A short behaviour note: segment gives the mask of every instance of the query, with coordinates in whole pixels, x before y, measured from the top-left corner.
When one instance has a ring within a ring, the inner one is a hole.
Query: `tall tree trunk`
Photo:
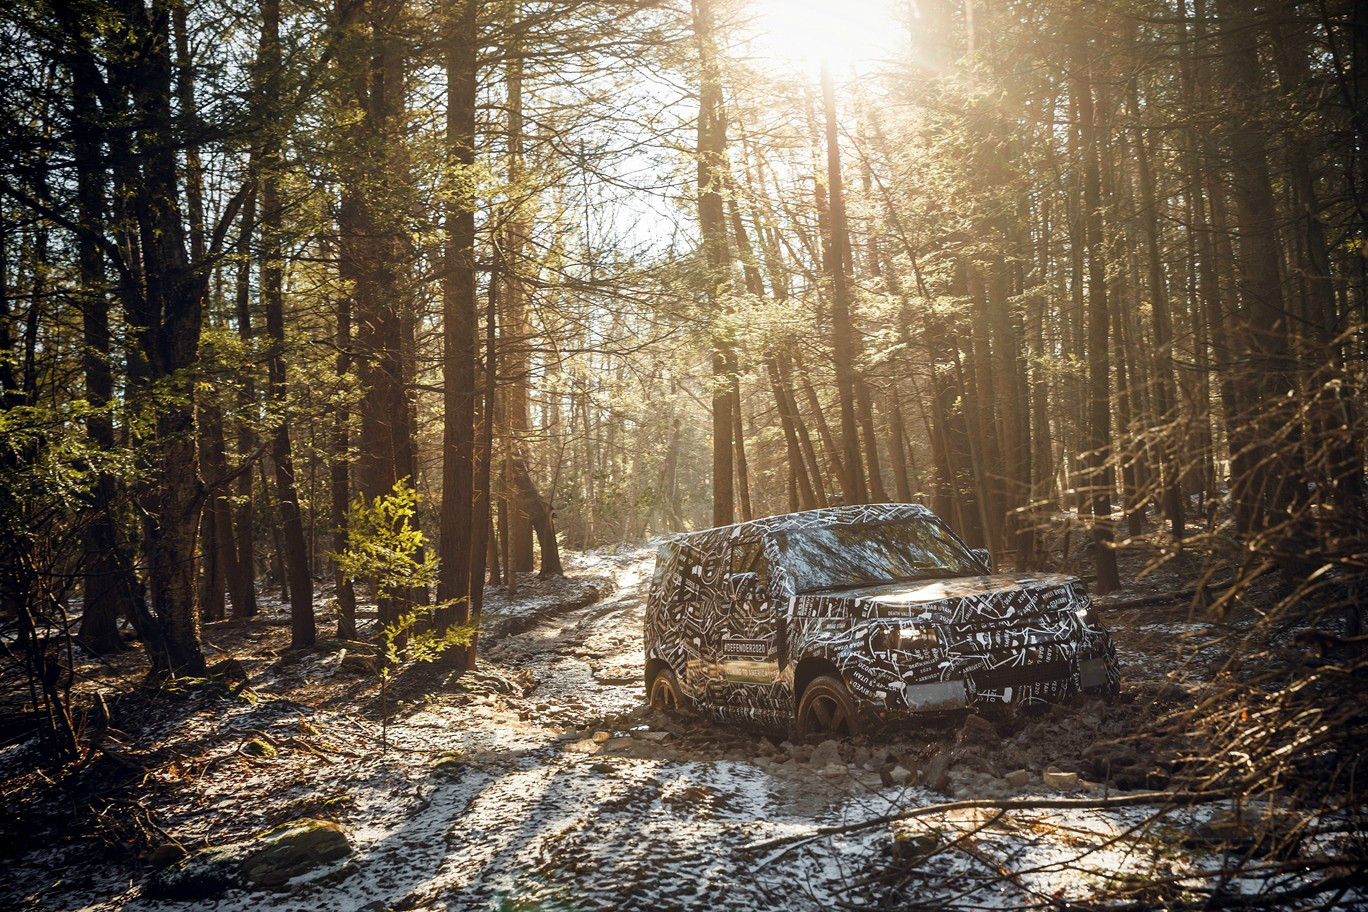
[[[229,474],[226,450],[224,417],[216,403],[206,403],[200,407],[200,419],[203,429],[201,444],[206,452],[202,461],[208,489],[205,511],[207,515],[212,509],[213,521],[213,555],[221,577],[221,584],[226,587],[235,617],[242,617],[247,607],[256,604],[242,589],[243,576],[238,564],[238,552],[234,533],[231,505],[224,495]]]
[[[797,503],[804,509],[813,509],[827,504],[819,466],[809,433],[797,406],[785,357],[776,351],[766,359],[766,371],[771,383],[789,451],[789,459]],[[737,205],[734,199],[730,210],[733,229],[743,263],[747,290],[758,297],[764,297],[764,286],[751,244]],[[757,213],[757,236],[774,299],[781,303],[788,300],[788,285],[778,249],[767,239]],[[754,184],[747,169],[747,190],[754,194]]]
[[[198,145],[199,128],[185,4],[179,1],[171,6],[176,65],[176,96],[181,134],[188,138],[184,153],[184,193],[191,262],[204,264],[205,249],[204,180]],[[201,615],[207,620],[216,621],[226,618],[225,576],[221,560],[217,531],[217,518],[221,507],[215,491],[209,490],[201,512],[201,545],[199,557]],[[200,471],[203,478],[212,479],[214,475],[210,461],[211,444],[208,440],[208,422],[202,404],[198,423],[200,436]],[[207,299],[201,302],[201,307],[207,310]]]
[[[897,500],[903,503],[913,502],[913,495],[909,477],[908,451],[905,444],[906,436],[904,419],[896,384],[891,384],[885,394],[886,400],[886,410],[890,417],[889,432],[889,446]]]
[[[794,491],[794,509],[808,510],[816,508],[818,504],[796,429],[794,408],[780,375],[776,357],[766,358],[766,371],[775,401],[785,439],[787,455]]]
[[[361,393],[358,410],[360,418],[355,477],[359,494],[368,502],[390,495],[398,482],[414,485],[418,479],[397,474],[396,442],[407,446],[407,406],[403,386],[404,367],[401,312],[408,299],[409,252],[405,240],[408,218],[404,83],[407,40],[400,22],[405,10],[404,0],[369,0],[360,19],[344,33],[344,103],[360,112],[360,117],[345,125],[338,164],[342,180],[342,204],[339,211],[339,273],[350,280],[353,338],[352,352]],[[387,593],[376,598],[381,626],[393,625],[404,612],[410,593]]]
[[[738,382],[732,382],[733,399],[731,407],[733,419],[733,437],[735,449],[736,482],[742,521],[749,521],[754,518],[751,499],[748,464],[745,447],[742,406]],[[747,292],[758,300],[763,298],[765,294],[760,272],[734,195],[728,209],[737,251],[743,266],[743,273]],[[737,374],[737,367],[733,364],[732,375]],[[734,181],[728,180],[733,189],[737,189]]]
[[[521,213],[516,208],[509,218],[502,261],[506,271],[505,316],[501,334],[504,341],[505,380],[501,406],[506,422],[508,434],[520,455],[528,448],[530,383],[531,368],[529,354],[531,329],[527,319],[523,281],[524,249],[530,229]],[[523,63],[520,25],[511,21],[510,57],[506,64],[508,173],[513,193],[520,194],[524,168]],[[530,513],[517,504],[509,517],[511,571],[530,572],[533,568],[533,532]],[[513,3],[513,17],[517,15],[518,3]]]
[[[1077,99],[1083,158],[1083,194],[1085,243],[1088,254],[1088,389],[1087,458],[1090,512],[1093,520],[1098,591],[1104,595],[1120,586],[1115,553],[1112,547],[1111,494],[1112,490],[1111,463],[1109,319],[1102,235],[1099,151],[1092,94],[1090,48],[1082,42],[1077,49],[1074,86]]]
[[[803,419],[797,400],[793,380],[793,370],[787,355],[779,355],[777,364],[785,394],[794,418],[794,426],[798,436],[801,450],[808,467],[808,472],[819,507],[828,506],[830,502],[816,450],[806,423]],[[809,400],[815,409],[815,416],[821,424],[821,429],[829,433],[812,389],[804,373],[805,392],[811,394]],[[834,457],[835,451],[833,446],[830,451]]]
[[[250,468],[242,467],[236,483],[236,508],[234,512],[235,541],[238,573],[237,589],[243,594],[243,604],[234,606],[236,617],[251,617],[258,613],[256,590],[254,475]],[[235,281],[235,315],[239,338],[246,349],[252,346],[254,333],[251,317],[251,268],[254,258],[250,250],[256,219],[256,193],[252,190],[243,205],[237,242],[237,265]],[[236,444],[239,460],[254,459],[257,445],[255,432],[250,419],[237,422]],[[250,415],[256,411],[255,385],[251,368],[246,368],[243,373],[239,405],[241,412]]]
[[[391,325],[398,329],[395,369],[399,382],[390,387],[393,403],[389,427],[392,447],[395,457],[395,473],[397,478],[407,478],[415,491],[421,491],[420,465],[416,432],[417,424],[417,398],[416,303],[411,295],[406,294]],[[409,606],[427,606],[431,595],[426,584],[410,587],[405,599]],[[415,553],[415,560],[421,563],[426,560],[426,546],[420,543]],[[430,627],[433,619],[425,618],[420,627]],[[417,529],[417,516],[411,521]],[[401,245],[405,243],[402,239],[397,239]]]
[[[829,237],[824,247],[824,270],[830,286],[833,354],[841,418],[842,464],[850,479],[849,499],[855,503],[869,502],[869,490],[861,458],[856,403],[858,380],[855,372],[856,332],[851,315],[848,282],[844,252],[849,244],[846,220],[834,90],[829,61],[822,60],[821,80],[824,110],[827,169],[827,190],[829,205]],[[877,467],[877,456],[873,456],[871,465]]]
[[[961,267],[967,278],[967,290],[975,308],[967,361],[971,386],[966,387],[966,408],[973,416],[970,426],[971,442],[978,453],[976,474],[990,550],[997,553],[1006,546],[1007,500],[1003,485],[1005,473],[998,429],[1005,419],[997,415],[998,379],[994,374],[993,355],[990,333],[989,295],[979,271],[971,267]]]
[[[78,638],[88,651],[103,656],[122,650],[117,625],[118,617],[129,614],[129,603],[140,582],[123,568],[131,564],[119,536],[113,510],[120,494],[115,477],[102,471],[96,483],[92,501],[92,515],[84,531],[83,609]],[[86,423],[87,440],[94,450],[107,453],[115,447],[113,420],[108,412],[114,393],[108,303],[104,290],[104,258],[91,233],[81,232],[77,237],[79,304],[82,319],[85,395],[91,411]],[[87,57],[72,66],[73,136],[77,181],[77,221],[93,233],[105,222],[105,169],[99,162],[103,148],[96,120],[96,79]]]
[[[279,508],[281,513],[285,569],[289,579],[291,614],[292,648],[312,647],[316,640],[312,579],[297,488],[289,428],[285,415],[288,404],[285,357],[283,282],[283,203],[280,192],[282,153],[277,126],[280,119],[280,0],[263,0],[261,6],[262,26],[259,64],[263,71],[264,96],[272,109],[268,115],[267,140],[262,147],[260,183],[262,258],[260,270],[261,292],[266,314],[267,334],[272,347],[268,365],[269,398],[277,412],[277,424],[272,431],[272,456]]]
[[[339,295],[336,304],[336,336],[337,348],[335,371],[339,389],[333,408],[333,424],[329,465],[330,481],[330,518],[333,531],[333,555],[340,554],[348,547],[348,512],[351,506],[350,475],[350,415],[346,404],[351,367],[351,306],[346,295]],[[338,606],[337,636],[342,639],[354,639],[356,635],[356,599],[353,583],[335,558],[330,558]]]
[[[736,475],[736,487],[741,521],[748,522],[754,518],[751,499],[748,466],[745,447],[742,408],[738,383],[733,383],[732,388],[732,396],[733,438],[735,449],[734,460]],[[734,368],[732,374],[736,373]]]
[[[225,575],[220,556],[220,543],[218,537],[218,523],[219,503],[214,491],[206,485],[206,498],[201,514],[199,569],[199,597],[203,619],[207,621],[219,621],[226,618]],[[217,476],[211,464],[210,453],[213,447],[209,437],[211,420],[207,403],[201,403],[198,410],[200,437],[200,474],[209,483]]]
[[[456,600],[453,607],[443,609],[440,618],[443,626],[470,622],[474,464],[474,407],[478,345],[475,245],[475,201],[470,191],[457,192],[454,187],[445,204],[445,235],[443,297],[443,371],[444,393],[443,479],[440,538],[441,554],[438,590],[439,603]],[[444,37],[447,74],[447,154],[461,186],[475,161],[476,87],[478,60],[477,0],[461,0],[451,12]],[[458,667],[469,667],[470,655],[463,654],[451,662]]]
[[[467,670],[475,670],[478,647],[478,626],[482,615],[486,572],[491,547],[489,539],[492,519],[491,482],[497,409],[498,361],[497,319],[499,283],[492,274],[488,286],[488,301],[486,310],[485,369],[480,427],[480,439],[474,455],[474,516],[471,542],[470,595],[470,622],[476,629],[465,652]]]
[[[1256,528],[1270,512],[1280,514],[1288,507],[1293,475],[1285,444],[1272,451],[1266,444],[1292,416],[1278,413],[1278,404],[1291,388],[1289,374],[1291,359],[1288,347],[1288,317],[1284,300],[1277,213],[1268,161],[1268,129],[1261,116],[1261,74],[1252,9],[1237,0],[1217,0],[1222,22],[1218,41],[1224,57],[1224,71],[1234,104],[1227,129],[1237,222],[1237,283],[1244,306],[1250,374],[1246,381],[1256,394],[1243,418],[1249,427],[1253,461],[1248,478],[1232,480],[1244,488],[1245,499],[1257,504],[1253,515]]]
[[[141,160],[132,203],[143,260],[144,292],[129,301],[128,322],[147,369],[146,382],[158,392],[149,448],[157,473],[156,482],[144,485],[140,498],[144,521],[144,555],[151,606],[161,632],[152,655],[154,676],[204,673],[195,564],[202,497],[194,424],[195,389],[188,370],[197,361],[204,293],[203,263],[191,263],[186,251],[178,188],[177,144],[166,140],[177,133],[171,102],[170,8],[161,0],[149,7],[129,7],[130,33],[143,43],[137,69],[128,75]]]
[[[1128,196],[1123,198],[1110,132],[1111,95],[1105,85],[1097,88],[1097,104],[1102,105],[1106,116],[1095,118],[1094,133],[1098,144],[1104,223],[1115,225],[1110,232],[1104,231],[1104,260],[1109,266],[1106,279],[1111,327],[1112,362],[1115,372],[1112,400],[1114,415],[1112,462],[1121,481],[1121,506],[1128,534],[1135,536],[1144,532],[1145,502],[1141,496],[1147,475],[1145,454],[1149,445],[1148,434],[1136,434],[1137,427],[1145,424],[1144,380],[1137,367],[1131,317],[1139,308],[1140,291],[1133,283],[1140,270],[1134,233],[1116,224]]]
[[[726,162],[726,123],[711,0],[693,0],[693,28],[700,58],[700,106],[697,131],[697,178],[699,219],[708,274],[705,285],[712,313],[722,315],[731,284],[731,255],[722,194],[730,174]],[[713,376],[712,407],[713,451],[712,484],[714,527],[735,522],[733,389],[736,382],[731,342],[725,336],[731,329],[725,326],[715,333],[712,367]]]
[[[1163,479],[1162,503],[1174,539],[1182,539],[1184,532],[1182,477],[1178,448],[1184,445],[1175,427],[1179,419],[1173,374],[1173,328],[1159,236],[1159,217],[1153,175],[1143,128],[1140,121],[1138,89],[1134,80],[1130,84],[1130,101],[1132,116],[1135,120],[1134,142],[1141,195],[1140,226],[1144,235],[1147,256],[1148,278],[1155,344],[1156,410],[1160,425],[1158,445]]]
[[[1315,418],[1318,443],[1324,450],[1326,484],[1317,486],[1342,514],[1350,517],[1363,505],[1365,492],[1363,442],[1357,429],[1355,401],[1351,387],[1352,379],[1344,370],[1344,347],[1339,338],[1342,324],[1336,302],[1330,250],[1310,154],[1301,136],[1285,144],[1297,200],[1297,224],[1300,230],[1310,305],[1309,321],[1314,346],[1304,353],[1319,372],[1317,385],[1319,404]],[[1291,100],[1315,89],[1303,42],[1307,39],[1300,31],[1293,16],[1283,14],[1273,24],[1275,59],[1284,96]]]
[[[1024,393],[1021,358],[1022,339],[1009,305],[1011,277],[1002,257],[994,256],[989,265],[990,270],[985,299],[989,317],[986,329],[990,336],[1001,454],[1000,508],[1003,512],[1004,543],[1014,552],[1017,567],[1024,570],[1033,559],[1034,542],[1032,525],[1019,511],[1028,505],[1031,456],[1029,441],[1029,402]],[[1008,234],[1008,225],[998,227],[1001,233]]]

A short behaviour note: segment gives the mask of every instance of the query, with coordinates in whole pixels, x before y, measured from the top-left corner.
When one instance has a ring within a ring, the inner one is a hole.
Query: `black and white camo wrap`
[[[933,512],[920,505],[882,504],[831,508],[784,515],[674,537],[661,545],[647,606],[645,636],[648,681],[662,667],[674,669],[685,695],[704,713],[724,721],[787,731],[795,712],[795,684],[835,667],[865,713],[891,722],[921,712],[997,702],[1016,705],[1059,700],[1086,688],[1114,693],[1120,686],[1114,645],[1090,610],[1090,600],[1078,579],[1050,574],[1003,575],[999,574],[877,585],[825,594],[798,595],[771,532],[918,519],[941,526]],[[728,597],[727,586],[733,552],[762,548],[771,574],[763,598],[737,602]]]

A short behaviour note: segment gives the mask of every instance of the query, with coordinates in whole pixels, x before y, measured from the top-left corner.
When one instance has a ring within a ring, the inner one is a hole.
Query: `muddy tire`
[[[863,725],[855,701],[846,685],[837,677],[827,675],[816,678],[803,690],[796,714],[796,733],[800,738],[817,737],[855,737],[863,733]]]
[[[648,702],[653,709],[666,713],[678,713],[688,708],[688,700],[683,694],[676,675],[670,668],[663,668],[652,681],[648,696]]]

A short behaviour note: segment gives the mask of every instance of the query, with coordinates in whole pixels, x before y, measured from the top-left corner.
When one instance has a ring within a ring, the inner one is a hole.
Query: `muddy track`
[[[231,890],[212,904],[220,912],[355,910],[548,910],[740,908],[798,910],[972,899],[972,905],[1013,907],[1049,895],[1086,901],[1098,871],[1147,876],[1193,862],[1152,843],[1105,849],[1107,839],[1140,823],[1148,811],[1020,813],[989,826],[984,813],[949,814],[914,825],[914,836],[940,848],[909,866],[885,826],[811,840],[756,856],[753,844],[955,799],[1088,794],[1081,786],[1063,793],[1043,775],[1055,764],[1085,773],[1088,746],[1133,730],[1141,702],[1165,690],[1160,679],[1128,684],[1129,704],[1059,706],[1036,716],[959,720],[861,741],[797,746],[687,718],[661,717],[643,704],[642,621],[653,556],[647,548],[576,557],[575,581],[528,587],[504,607],[503,626],[486,638],[481,672],[461,677],[405,706],[391,718],[388,749],[378,749],[375,722],[352,710],[311,710],[302,703],[267,699],[223,704],[167,728],[167,737],[202,735],[213,774],[180,781],[162,810],[165,827],[193,847],[249,835],[329,798],[345,802],[339,816],[355,851],[344,865],[278,893]],[[140,894],[148,867],[113,866],[80,888],[64,878],[77,856],[35,853],[0,874],[0,907],[50,912],[79,909],[195,912],[204,902],[154,902]],[[1154,632],[1152,611],[1116,630],[1130,668],[1160,676],[1173,643]],[[242,757],[234,731],[265,733],[286,745],[307,726],[325,750],[256,760]],[[348,680],[336,656],[321,654],[295,663],[294,675],[321,682]],[[1071,861],[1081,834],[1098,833],[1104,847]],[[583,580],[590,578],[608,595],[589,603]],[[1165,699],[1189,699],[1179,688]]]
[[[737,901],[754,908],[820,908],[828,894],[794,893],[782,865],[771,877],[753,876],[751,859],[739,852],[760,820],[789,818],[791,826],[816,818],[827,820],[847,796],[848,782],[835,782],[794,769],[771,772],[756,763],[755,757],[782,754],[776,744],[757,736],[719,731],[697,720],[661,718],[642,705],[642,616],[652,557],[645,551],[622,562],[612,597],[539,620],[520,633],[504,637],[486,653],[491,663],[529,673],[537,681],[528,694],[484,707],[489,714],[464,712],[468,766],[458,781],[432,790],[415,817],[437,813],[449,822],[442,856],[430,878],[395,901],[392,908],[483,909],[525,904],[554,909],[688,908]],[[889,806],[867,790],[859,802],[871,811]],[[438,706],[428,711],[441,716],[453,708]],[[517,732],[518,747],[509,742],[509,730]]]

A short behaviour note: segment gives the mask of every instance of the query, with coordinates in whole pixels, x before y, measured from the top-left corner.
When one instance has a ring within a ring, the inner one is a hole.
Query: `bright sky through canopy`
[[[783,64],[816,65],[824,55],[838,74],[893,55],[896,48],[905,47],[908,38],[902,15],[898,16],[893,0],[752,0],[750,25],[755,37],[750,47],[756,56]]]

